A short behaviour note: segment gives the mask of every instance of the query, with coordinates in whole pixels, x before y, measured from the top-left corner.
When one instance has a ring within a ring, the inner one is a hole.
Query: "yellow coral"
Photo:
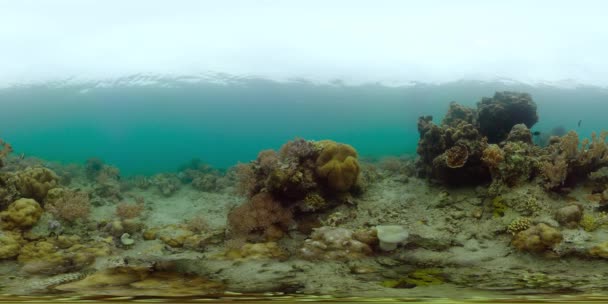
[[[38,167],[34,168],[29,168],[23,171],[17,173],[17,181],[16,186],[23,197],[32,198],[38,201],[42,202],[45,198],[49,190],[58,186],[58,176],[52,171],[46,168]]]
[[[24,228],[28,228],[34,225],[40,218],[43,212],[43,210],[37,202],[32,199],[23,198],[18,200],[17,200],[10,205],[6,211],[0,212],[0,225],[5,229]]]
[[[608,223],[608,215],[604,212],[602,212],[597,216],[585,213],[582,217],[579,224],[584,230],[590,232],[594,231],[600,227],[600,226],[605,225]]]
[[[182,247],[188,238],[192,237],[195,234],[191,231],[181,227],[173,225],[168,225],[158,232],[159,239],[169,246],[174,247]]]
[[[608,258],[608,242],[604,242],[602,243],[597,245],[593,247],[589,250],[589,254],[593,256],[595,256],[603,258]]]
[[[532,223],[530,219],[526,217],[521,217],[512,221],[507,227],[507,232],[511,233],[513,235],[517,234],[518,232],[523,231],[529,228],[531,224]]]
[[[30,273],[58,273],[78,270],[93,263],[98,256],[106,256],[110,254],[110,249],[109,244],[100,242],[81,244],[79,237],[73,236],[66,236],[56,239],[51,238],[29,243],[22,247],[17,260],[24,265],[23,270]]]
[[[287,253],[282,249],[274,242],[268,242],[264,243],[247,243],[237,249],[231,249],[226,252],[224,256],[229,259],[236,260],[266,259],[283,259],[287,257]]]
[[[0,232],[0,259],[7,259],[16,257],[19,253],[21,246],[20,242],[21,238],[19,234],[11,232]]]
[[[508,210],[508,206],[504,203],[503,198],[500,196],[496,196],[492,201],[493,211],[493,215],[495,218],[502,217],[504,216],[506,211]]]
[[[345,192],[351,189],[355,184],[360,171],[360,167],[357,158],[357,152],[352,146],[331,141],[325,140],[318,143],[322,148],[321,152],[316,161],[316,172],[318,176],[326,179],[330,188],[340,192]]]

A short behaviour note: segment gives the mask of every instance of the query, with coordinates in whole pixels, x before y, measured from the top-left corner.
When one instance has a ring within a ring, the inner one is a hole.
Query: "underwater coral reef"
[[[261,293],[269,292],[369,296],[416,296],[456,292],[465,288],[475,291],[509,293],[588,292],[608,289],[608,213],[608,131],[582,140],[575,131],[558,130],[542,143],[536,143],[530,130],[539,120],[536,104],[528,93],[498,92],[492,97],[483,97],[474,109],[452,102],[440,124],[430,116],[419,117],[417,157],[392,157],[371,161],[360,157],[354,146],[329,140],[314,141],[296,137],[277,150],[262,150],[255,160],[220,171],[195,158],[175,171],[149,176],[122,176],[119,169],[95,157],[80,165],[65,165],[12,155],[12,146],[0,139],[0,274],[0,287],[4,293],[21,294],[72,293],[161,296],[216,295],[226,292]]]

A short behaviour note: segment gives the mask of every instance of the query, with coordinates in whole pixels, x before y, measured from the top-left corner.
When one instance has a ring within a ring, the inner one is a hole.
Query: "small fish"
[[[582,120],[579,120],[577,125],[579,126],[577,127],[580,127],[582,122]]]
[[[22,160],[25,158],[25,154],[23,153],[22,152],[19,156],[19,159]]]
[[[540,136],[541,134],[541,132],[539,131],[536,131],[532,132],[532,135],[535,136]]]

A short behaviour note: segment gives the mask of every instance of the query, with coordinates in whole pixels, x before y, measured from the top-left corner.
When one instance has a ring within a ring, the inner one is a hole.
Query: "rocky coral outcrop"
[[[372,252],[370,245],[365,243],[361,240],[356,239],[356,235],[353,231],[343,228],[339,228],[325,226],[314,230],[310,238],[305,241],[303,246],[299,251],[301,256],[306,259],[331,260],[352,260],[364,257],[370,255]]]
[[[537,108],[536,104],[532,99],[530,95],[526,93],[512,92],[504,91],[506,92],[496,92],[492,98],[484,97],[477,105],[477,117],[480,133],[488,138],[488,142],[493,143],[497,143],[504,140],[515,125],[522,124],[530,128],[538,121]]]

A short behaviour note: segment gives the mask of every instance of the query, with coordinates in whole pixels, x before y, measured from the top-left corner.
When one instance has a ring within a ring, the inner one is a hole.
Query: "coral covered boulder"
[[[331,141],[322,141],[318,143],[322,148],[319,156],[316,161],[316,173],[327,182],[328,186],[332,189],[339,192],[345,192],[351,189],[355,184],[360,171],[356,150],[351,145],[342,144]]]
[[[487,137],[489,143],[497,143],[505,139],[513,127],[518,124],[523,124],[529,128],[538,122],[537,107],[529,94],[525,93],[511,92],[506,91],[504,92],[496,92],[492,98],[484,97],[477,105],[478,116],[477,116],[479,127],[481,134]]]
[[[299,250],[303,258],[314,260],[352,260],[364,257],[371,254],[372,250],[370,246],[362,241],[357,239],[355,234],[349,229],[324,226],[314,230],[310,238],[305,241],[303,247]]]
[[[512,241],[512,245],[521,251],[525,251],[535,253],[541,253],[552,249],[556,245],[562,241],[562,235],[560,231],[544,223],[540,223],[516,234]]]
[[[37,202],[32,199],[22,198],[12,203],[6,211],[0,212],[0,224],[4,229],[25,228],[29,228],[36,224],[40,218],[43,212],[43,210]]]

